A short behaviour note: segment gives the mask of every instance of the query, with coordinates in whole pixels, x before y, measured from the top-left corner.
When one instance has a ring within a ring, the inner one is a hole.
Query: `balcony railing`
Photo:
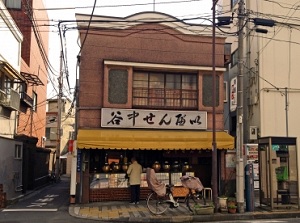
[[[22,101],[24,105],[25,103],[28,107],[32,107],[33,105],[33,98],[32,98],[25,92],[21,92],[20,95],[21,99],[21,103]]]
[[[10,89],[10,94],[6,94],[4,91],[0,90],[0,104],[5,107],[12,110],[16,110],[16,111],[20,109],[20,96],[18,92],[12,89]]]

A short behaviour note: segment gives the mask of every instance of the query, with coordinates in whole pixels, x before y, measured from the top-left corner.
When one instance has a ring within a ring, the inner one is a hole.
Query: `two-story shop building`
[[[124,200],[129,199],[128,187],[124,172],[128,166],[131,157],[135,156],[144,169],[156,163],[157,175],[162,181],[173,184],[178,187],[176,192],[179,197],[183,192],[179,178],[184,173],[192,174],[200,178],[205,187],[211,187],[212,158],[212,121],[213,117],[212,88],[212,41],[211,26],[203,25],[191,25],[165,14],[154,12],[145,12],[123,18],[99,16],[93,16],[90,22],[90,15],[76,14],[76,18],[82,47],[79,59],[80,67],[77,108],[77,182],[80,200],[82,203],[109,200]],[[226,153],[234,150],[234,138],[224,131],[224,117],[223,113],[224,99],[226,92],[224,88],[225,38],[217,36],[215,40],[216,44],[215,66],[216,74],[216,105],[215,109],[216,131],[216,140],[218,152],[218,174],[219,182],[225,181],[234,170],[232,165],[233,161],[226,163]],[[145,198],[148,190],[144,172],[142,173],[141,198]]]

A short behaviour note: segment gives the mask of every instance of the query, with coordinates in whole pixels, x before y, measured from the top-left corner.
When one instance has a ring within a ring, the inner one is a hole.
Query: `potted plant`
[[[234,197],[228,197],[227,202],[227,206],[233,205],[237,205],[236,200],[236,198]]]
[[[236,213],[237,207],[237,205],[231,204],[229,205],[228,206],[228,213]]]
[[[213,204],[209,204],[205,205],[196,204],[194,207],[194,214],[201,215],[209,214],[213,214],[214,212],[214,206]]]
[[[227,211],[227,201],[228,197],[224,195],[223,195],[219,197],[218,198],[218,205],[219,205],[218,207],[221,212],[226,211]]]

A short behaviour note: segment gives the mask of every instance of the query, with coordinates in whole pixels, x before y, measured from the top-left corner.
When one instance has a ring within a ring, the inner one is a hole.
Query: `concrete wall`
[[[21,188],[22,190],[21,184],[22,186],[22,163],[23,159],[21,158],[15,158],[15,145],[20,145],[21,147],[21,152],[23,146],[22,142],[18,142],[11,139],[7,139],[2,137],[0,137],[0,164],[1,162],[0,169],[0,184],[3,184],[3,189],[7,196],[7,200],[11,200],[21,195],[22,193]]]

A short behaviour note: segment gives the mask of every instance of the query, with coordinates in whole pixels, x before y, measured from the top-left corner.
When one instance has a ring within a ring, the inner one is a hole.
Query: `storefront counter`
[[[125,173],[91,173],[90,176],[90,202],[108,201],[117,200],[129,200],[130,197],[129,184],[127,179],[125,179]],[[171,173],[162,172],[160,173],[156,173],[157,179],[166,184],[171,184],[175,186],[174,191],[174,197],[184,197],[188,192],[187,188],[183,188],[180,179],[183,173],[179,172]],[[146,177],[146,173],[141,173],[141,192],[140,196],[141,200],[146,199],[148,194],[149,194],[150,190],[147,183]],[[188,172],[185,174],[189,175],[194,176],[194,172]]]

